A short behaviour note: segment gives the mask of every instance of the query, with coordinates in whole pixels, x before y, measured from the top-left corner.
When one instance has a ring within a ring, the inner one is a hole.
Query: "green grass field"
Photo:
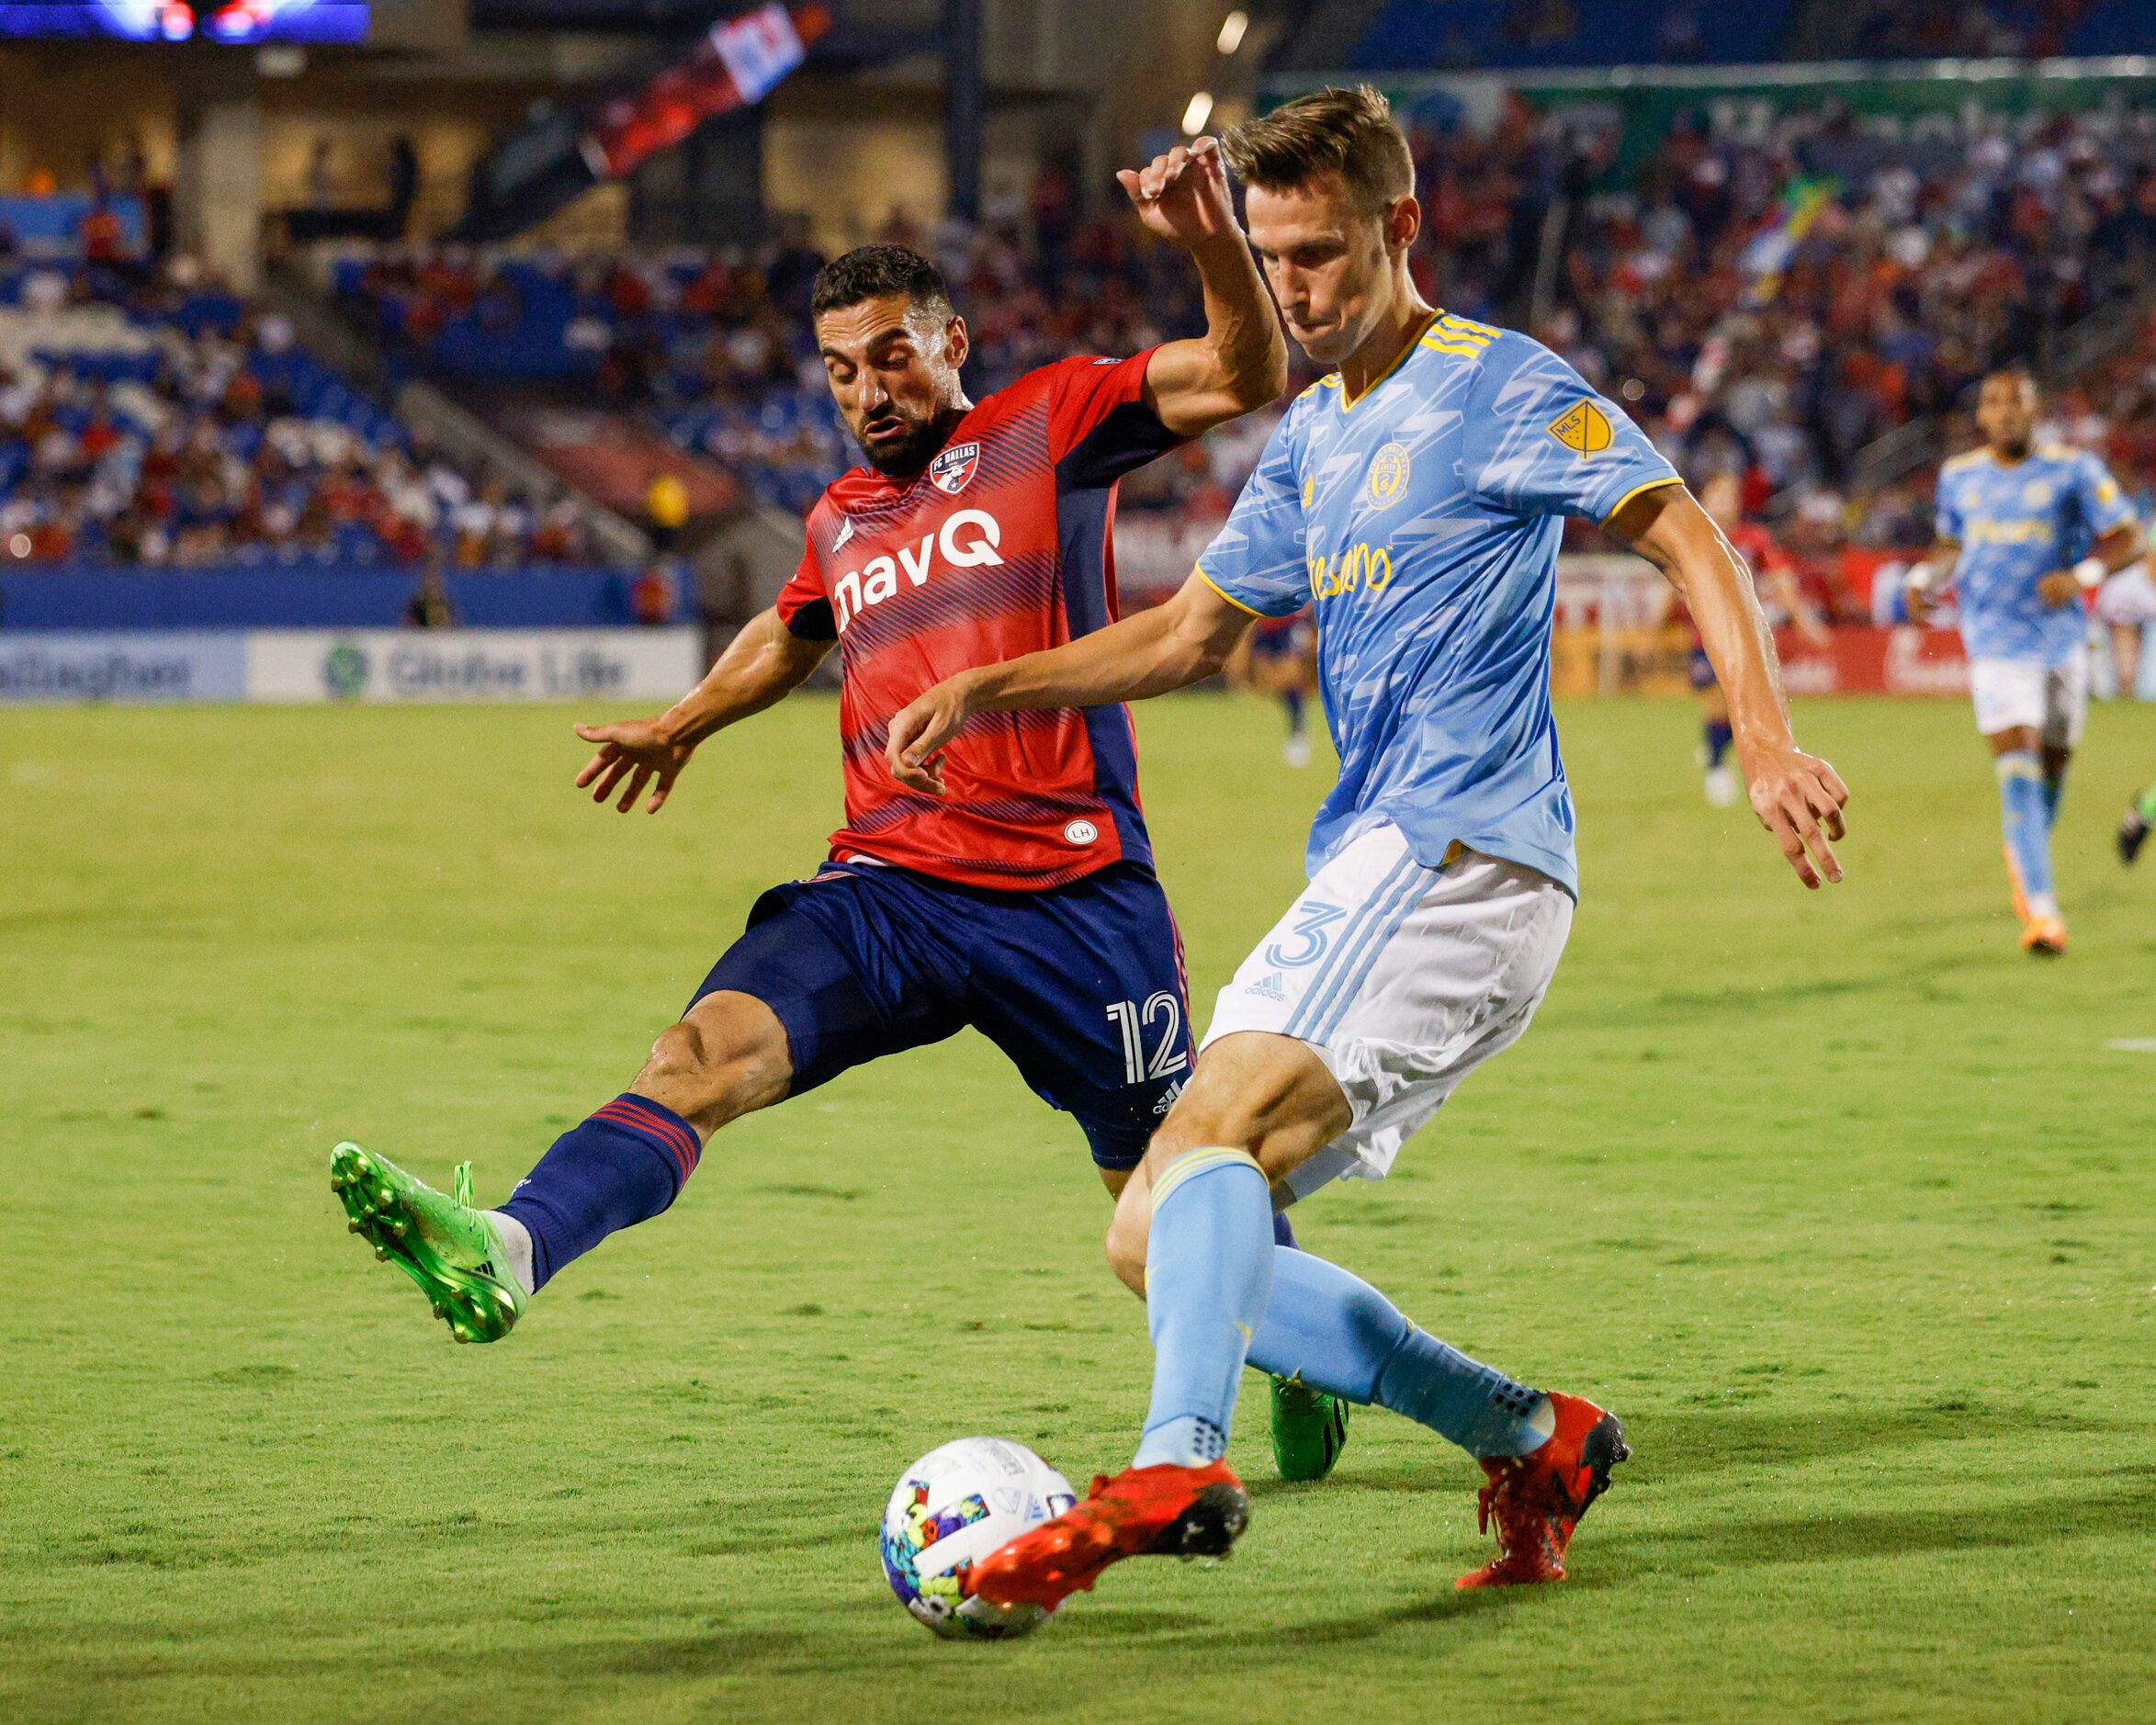
[[[2040,967],[2014,950],[1989,773],[1959,705],[1812,705],[1800,730],[1855,786],[1846,887],[1808,897],[1755,829],[1699,804],[1685,706],[1604,704],[1567,711],[1587,890],[1564,971],[1534,1032],[1472,1082],[1385,1184],[1328,1190],[1298,1212],[1305,1243],[1380,1281],[1429,1328],[1534,1381],[1591,1392],[1625,1414],[1639,1454],[1579,1538],[1572,1584],[1527,1595],[1455,1595],[1452,1576],[1479,1561],[1470,1462],[1403,1421],[1367,1414],[1334,1481],[1289,1488],[1273,1480],[1255,1392],[1235,1453],[1257,1496],[1253,1529],[1227,1566],[1127,1565],[1025,1643],[953,1647],[912,1625],[883,1587],[873,1531],[897,1471],[934,1443],[976,1430],[1022,1438],[1078,1479],[1126,1460],[1149,1370],[1142,1315],[1100,1259],[1105,1203],[1078,1139],[974,1035],[853,1077],[725,1133],[676,1210],[566,1271],[505,1344],[457,1350],[409,1286],[347,1236],[324,1177],[330,1144],[352,1134],[440,1180],[465,1156],[494,1201],[562,1127],[622,1088],[764,884],[808,870],[837,807],[832,707],[807,698],[712,746],[658,820],[594,812],[567,784],[581,757],[560,710],[45,711],[0,715],[0,1710],[5,1719],[547,1720],[2156,1718],[2156,1175],[2150,1100],[2156,1057],[2105,1045],[2156,1033],[2156,876],[2124,874],[2106,848],[2116,808],[2156,766],[2156,717],[2099,712],[2060,833],[2071,957]],[[1201,1007],[1293,892],[1317,777],[1281,770],[1270,712],[1194,696],[1144,714],[1147,795]]]

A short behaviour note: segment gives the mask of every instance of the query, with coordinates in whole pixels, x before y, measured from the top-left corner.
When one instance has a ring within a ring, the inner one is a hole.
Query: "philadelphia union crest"
[[[976,471],[980,455],[980,445],[976,441],[946,448],[931,460],[928,471],[931,482],[945,494],[955,496],[962,492]]]

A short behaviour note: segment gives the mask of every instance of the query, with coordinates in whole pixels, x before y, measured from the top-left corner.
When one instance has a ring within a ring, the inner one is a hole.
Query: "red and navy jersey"
[[[943,752],[944,799],[913,794],[892,779],[884,754],[890,718],[931,685],[963,671],[1051,648],[1103,627],[1118,616],[1112,536],[1117,481],[1179,442],[1142,400],[1148,353],[1124,360],[1071,358],[1035,371],[975,406],[921,474],[907,482],[856,468],[831,485],[809,514],[807,552],[777,602],[780,617],[797,637],[840,641],[843,674],[841,714],[847,824],[832,837],[834,857],[862,856],[972,885],[1023,890],[1064,885],[1119,861],[1152,864],[1138,795],[1133,727],[1123,706],[981,714],[973,716]]]

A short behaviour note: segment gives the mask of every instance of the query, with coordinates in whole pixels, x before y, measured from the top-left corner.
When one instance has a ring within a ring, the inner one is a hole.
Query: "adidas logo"
[[[849,516],[843,519],[840,529],[832,543],[831,551],[834,554],[847,545],[854,536],[854,524]]]
[[[1247,994],[1277,1001],[1285,1001],[1284,982],[1278,971],[1270,974],[1246,989]]]
[[[1152,1111],[1156,1118],[1165,1118],[1185,1088],[1184,1081],[1179,1078],[1171,1083],[1156,1102]]]

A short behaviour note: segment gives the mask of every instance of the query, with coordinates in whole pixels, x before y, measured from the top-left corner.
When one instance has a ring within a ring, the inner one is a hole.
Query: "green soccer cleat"
[[[1298,1380],[1271,1376],[1271,1438],[1277,1469],[1282,1479],[1298,1483],[1324,1479],[1334,1468],[1347,1440],[1350,1404],[1344,1399],[1309,1386]]]
[[[445,1195],[355,1143],[338,1144],[331,1157],[331,1185],[348,1215],[348,1228],[371,1243],[378,1259],[393,1263],[417,1284],[459,1343],[495,1341],[507,1335],[525,1308],[529,1298],[512,1272],[499,1230],[473,1205],[469,1162],[456,1168],[452,1195]]]

